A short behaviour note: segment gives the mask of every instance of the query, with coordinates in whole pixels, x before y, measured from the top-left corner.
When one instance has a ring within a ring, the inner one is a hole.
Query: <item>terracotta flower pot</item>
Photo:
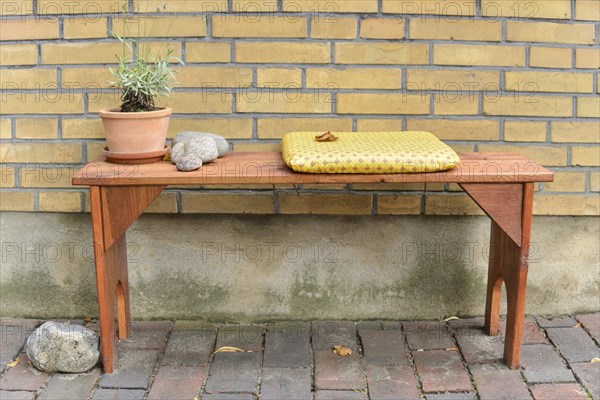
[[[170,115],[172,114],[172,108],[166,108],[161,110],[145,112],[119,112],[117,108],[106,109],[100,110],[99,114],[103,122],[108,149],[110,152],[130,155],[135,154],[139,154],[142,158],[145,154],[164,150],[166,139]]]

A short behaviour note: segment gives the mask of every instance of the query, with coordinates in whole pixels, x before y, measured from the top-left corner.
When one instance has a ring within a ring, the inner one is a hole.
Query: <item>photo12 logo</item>
[[[94,263],[95,245],[89,242],[19,242],[5,241],[0,244],[0,257],[3,263],[15,262],[16,263],[41,263],[52,264],[61,263],[78,264],[82,261],[88,263]],[[125,260],[129,263],[135,263],[139,261],[137,257],[141,248],[136,242],[128,241],[125,252],[113,251],[107,256],[112,257],[118,260]]]
[[[318,263],[337,263],[339,247],[336,243],[310,243],[288,242],[237,242],[233,243],[217,242],[203,242],[201,245],[201,258],[203,263],[213,262],[232,263],[273,263],[279,261],[287,263],[296,263],[304,261],[308,261]]]

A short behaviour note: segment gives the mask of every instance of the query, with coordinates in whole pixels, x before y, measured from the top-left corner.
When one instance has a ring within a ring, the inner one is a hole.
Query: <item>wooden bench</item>
[[[506,284],[508,310],[504,354],[504,360],[510,368],[517,369],[520,364],[520,351],[523,331],[524,311],[534,189],[534,183],[553,181],[553,173],[534,162],[516,154],[496,153],[473,153],[461,154],[461,164],[451,171],[419,174],[312,174],[295,173],[284,164],[280,152],[233,152],[193,172],[180,172],[169,162],[140,165],[120,165],[108,163],[101,159],[89,163],[74,176],[72,184],[89,186],[90,194],[103,364],[105,373],[112,373],[117,356],[116,348],[115,307],[118,324],[118,338],[127,339],[130,327],[130,312],[126,252],[126,230],[168,185],[195,185],[212,184],[227,185],[258,184],[403,183],[458,183],[491,219],[490,255],[485,314],[485,331],[491,335],[497,335],[499,330],[500,302],[502,282]]]

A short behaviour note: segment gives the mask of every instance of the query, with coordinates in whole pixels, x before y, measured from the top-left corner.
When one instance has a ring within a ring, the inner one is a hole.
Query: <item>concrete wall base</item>
[[[132,314],[135,319],[172,318],[223,321],[259,321],[285,319],[435,319],[452,316],[483,315],[487,268],[489,225],[488,217],[382,216],[369,217],[303,216],[190,215],[149,215],[141,217],[128,232]],[[90,214],[3,213],[1,219],[0,316],[58,318],[71,318],[97,315]],[[600,219],[596,217],[535,217],[534,221],[526,313],[532,314],[562,314],[600,310]]]

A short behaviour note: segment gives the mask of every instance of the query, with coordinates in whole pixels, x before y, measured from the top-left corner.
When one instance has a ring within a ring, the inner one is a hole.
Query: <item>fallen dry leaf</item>
[[[332,348],[334,354],[344,357],[348,356],[352,354],[352,350],[349,348],[345,346],[341,345],[337,345]]]
[[[11,362],[7,364],[7,367],[14,367],[18,365],[20,361],[19,360],[17,357],[16,359]]]
[[[221,347],[215,351],[215,353],[224,352],[248,352],[240,348],[231,346],[223,346]]]
[[[92,322],[92,317],[90,316],[86,316],[85,318],[84,316],[83,322],[87,324]]]
[[[446,351],[456,351],[460,350],[456,347],[450,347],[452,348],[447,348]]]
[[[575,328],[581,328],[581,323],[577,323],[572,327]]]
[[[600,358],[594,358],[589,362],[594,363],[600,363]]]
[[[331,133],[332,132],[326,131],[328,132],[321,134],[323,135],[317,135],[314,139],[318,142],[327,142],[334,141],[338,139],[339,138]]]

